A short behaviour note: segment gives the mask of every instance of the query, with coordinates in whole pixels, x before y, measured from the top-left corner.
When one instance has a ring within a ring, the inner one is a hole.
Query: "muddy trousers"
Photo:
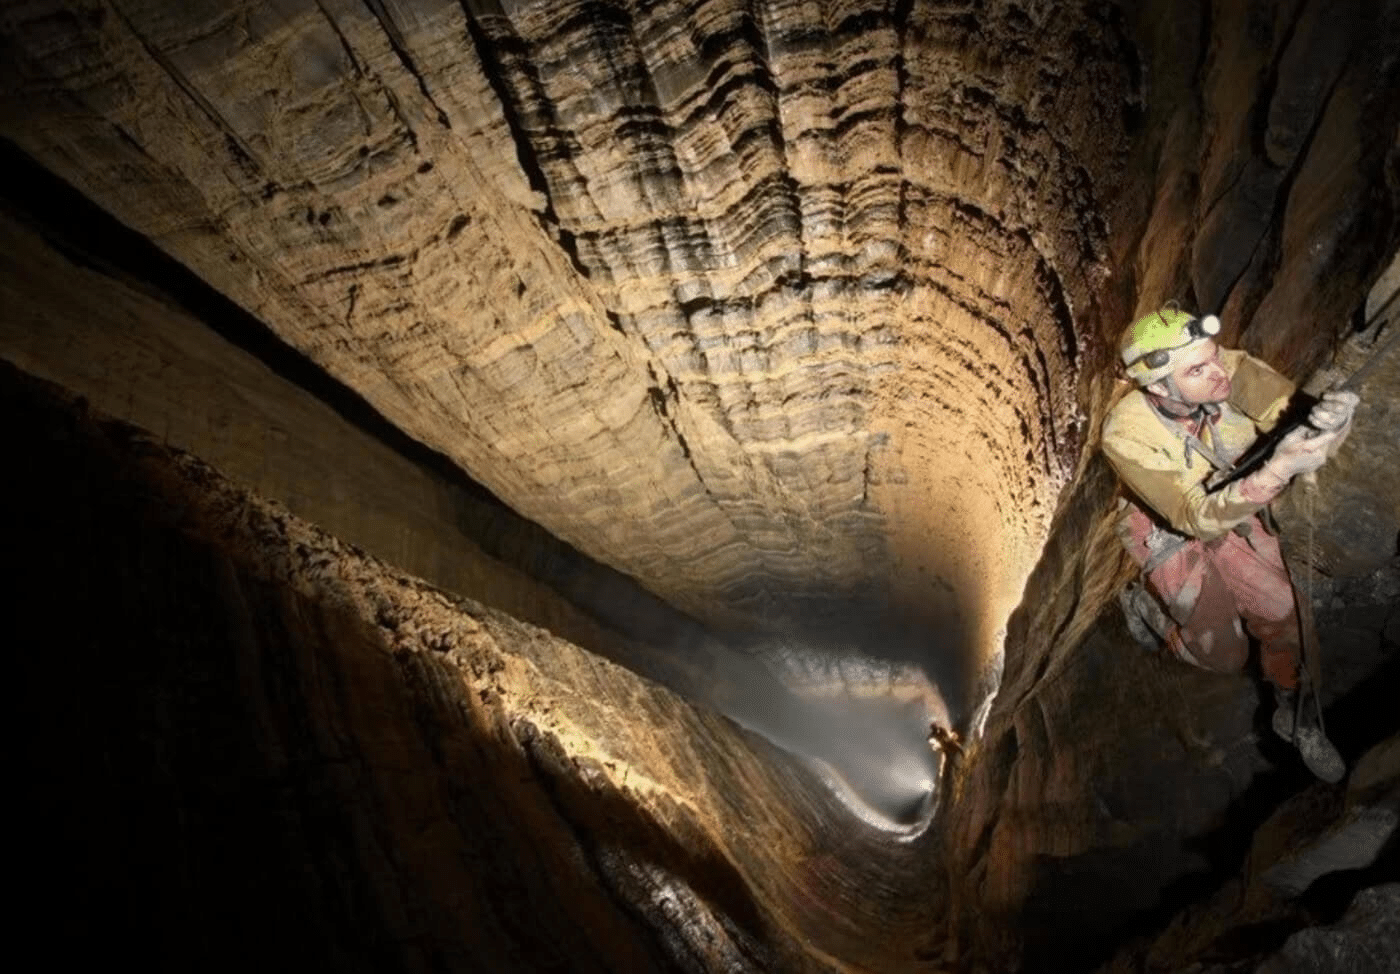
[[[1291,691],[1299,685],[1300,629],[1294,594],[1277,539],[1267,532],[1258,514],[1243,524],[1242,533],[1231,532],[1210,541],[1190,539],[1147,575],[1147,584],[1175,622],[1165,637],[1169,650],[1183,661],[1217,672],[1232,673],[1242,670],[1249,656],[1246,630],[1260,642],[1260,665],[1266,679],[1277,687]],[[1139,567],[1147,564],[1151,553],[1149,539],[1156,528],[1144,512],[1133,507],[1127,514],[1123,540]]]

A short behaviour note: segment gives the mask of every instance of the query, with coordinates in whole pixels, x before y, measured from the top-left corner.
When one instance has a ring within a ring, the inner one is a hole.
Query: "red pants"
[[[1148,587],[1158,597],[1175,623],[1166,637],[1169,649],[1185,662],[1217,672],[1240,672],[1249,656],[1245,627],[1260,643],[1260,666],[1266,678],[1277,687],[1294,690],[1298,683],[1300,629],[1294,595],[1277,539],[1267,532],[1258,514],[1240,526],[1247,538],[1233,531],[1209,541],[1162,534],[1142,510],[1132,504],[1120,524],[1120,535],[1138,566],[1146,566],[1165,541],[1184,542],[1147,574]]]

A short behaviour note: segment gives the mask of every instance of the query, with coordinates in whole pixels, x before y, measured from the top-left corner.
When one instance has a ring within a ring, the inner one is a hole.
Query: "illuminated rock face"
[[[1122,566],[1101,518],[1113,484],[1086,451],[1107,395],[1111,338],[1132,314],[1169,296],[1223,311],[1228,334],[1298,375],[1330,348],[1396,241],[1393,135],[1397,122],[1395,5],[1292,4],[1220,10],[1183,4],[660,4],[290,2],[244,7],[36,0],[0,11],[0,133],[177,259],[359,393],[401,430],[447,455],[521,514],[700,619],[733,630],[815,628],[884,614],[991,686],[1000,667],[1001,633],[1030,576],[1027,602],[1010,624],[1003,695],[945,825],[953,900],[945,902],[921,846],[908,858],[867,834],[853,851],[827,798],[790,778],[741,815],[716,794],[777,771],[705,721],[660,721],[659,740],[695,743],[693,766],[716,771],[703,787],[702,839],[684,817],[664,822],[697,870],[712,850],[760,893],[758,908],[703,887],[722,919],[676,934],[705,968],[724,969],[731,945],[761,970],[853,962],[892,971],[938,957],[1015,956],[1015,922],[1043,863],[1108,853],[1151,832],[1139,820],[1101,819],[1103,780],[1146,810],[1170,802],[1176,838],[1204,830],[1190,785],[1214,766],[1194,751],[1172,794],[1135,790],[1142,758],[1179,730],[1137,718],[1178,698],[1145,685],[1160,674],[1139,656],[1085,673],[1116,647],[1097,619]],[[630,737],[631,703],[676,707],[664,693],[619,674],[625,701],[597,700],[598,723],[563,742],[560,765]],[[670,892],[624,861],[623,900],[644,902],[646,937],[674,933]],[[688,764],[651,752],[657,792],[631,800],[651,814],[693,785]],[[1244,736],[1249,723],[1218,689],[1207,710]],[[572,655],[538,653],[550,679],[568,685]],[[551,605],[576,638],[610,638]],[[760,820],[754,844],[713,838]],[[982,701],[948,687],[957,719]],[[519,715],[545,700],[522,682]],[[521,585],[512,606],[551,601]],[[583,841],[610,823],[583,816]]]
[[[345,5],[307,2],[228,16],[223,8],[123,2],[50,18],[47,4],[7,10],[6,31],[18,39],[6,129],[23,147],[199,273],[364,396],[398,426],[452,458],[521,513],[700,617],[742,627],[806,619],[835,603],[895,607],[959,629],[986,658],[1031,566],[1080,444],[1075,391],[1085,357],[1084,315],[1107,268],[1102,179],[1114,170],[1142,96],[1121,17],[1092,3],[1075,12],[1004,5],[970,16],[961,5],[666,3],[631,11],[600,3]]]

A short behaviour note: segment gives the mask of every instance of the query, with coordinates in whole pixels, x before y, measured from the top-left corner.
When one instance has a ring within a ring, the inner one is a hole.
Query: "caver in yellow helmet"
[[[1166,378],[1173,370],[1173,354],[1192,347],[1217,335],[1222,327],[1217,316],[1196,317],[1171,304],[1137,319],[1124,331],[1120,345],[1120,357],[1129,377],[1143,387]]]

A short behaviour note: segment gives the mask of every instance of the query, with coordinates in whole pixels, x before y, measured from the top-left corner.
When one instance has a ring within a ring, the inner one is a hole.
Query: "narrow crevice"
[[[548,178],[524,120],[523,107],[518,104],[507,81],[510,73],[497,51],[499,44],[490,37],[471,7],[469,0],[459,0],[465,18],[467,31],[487,82],[497,99],[521,169],[529,185],[543,200],[543,210],[536,215],[542,227],[553,237],[580,277],[588,279],[591,273],[580,257],[576,235],[563,227],[556,211]],[[537,88],[539,79],[532,79]]]
[[[427,81],[408,52],[404,37],[385,6],[383,0],[364,0],[378,21],[399,61],[415,80],[422,95],[435,112],[437,120],[444,128],[450,130],[452,126],[449,117],[430,92]],[[395,100],[395,110],[411,133],[413,128],[404,117]],[[416,134],[412,138],[416,148],[417,143]],[[386,85],[385,92],[390,92]]]

